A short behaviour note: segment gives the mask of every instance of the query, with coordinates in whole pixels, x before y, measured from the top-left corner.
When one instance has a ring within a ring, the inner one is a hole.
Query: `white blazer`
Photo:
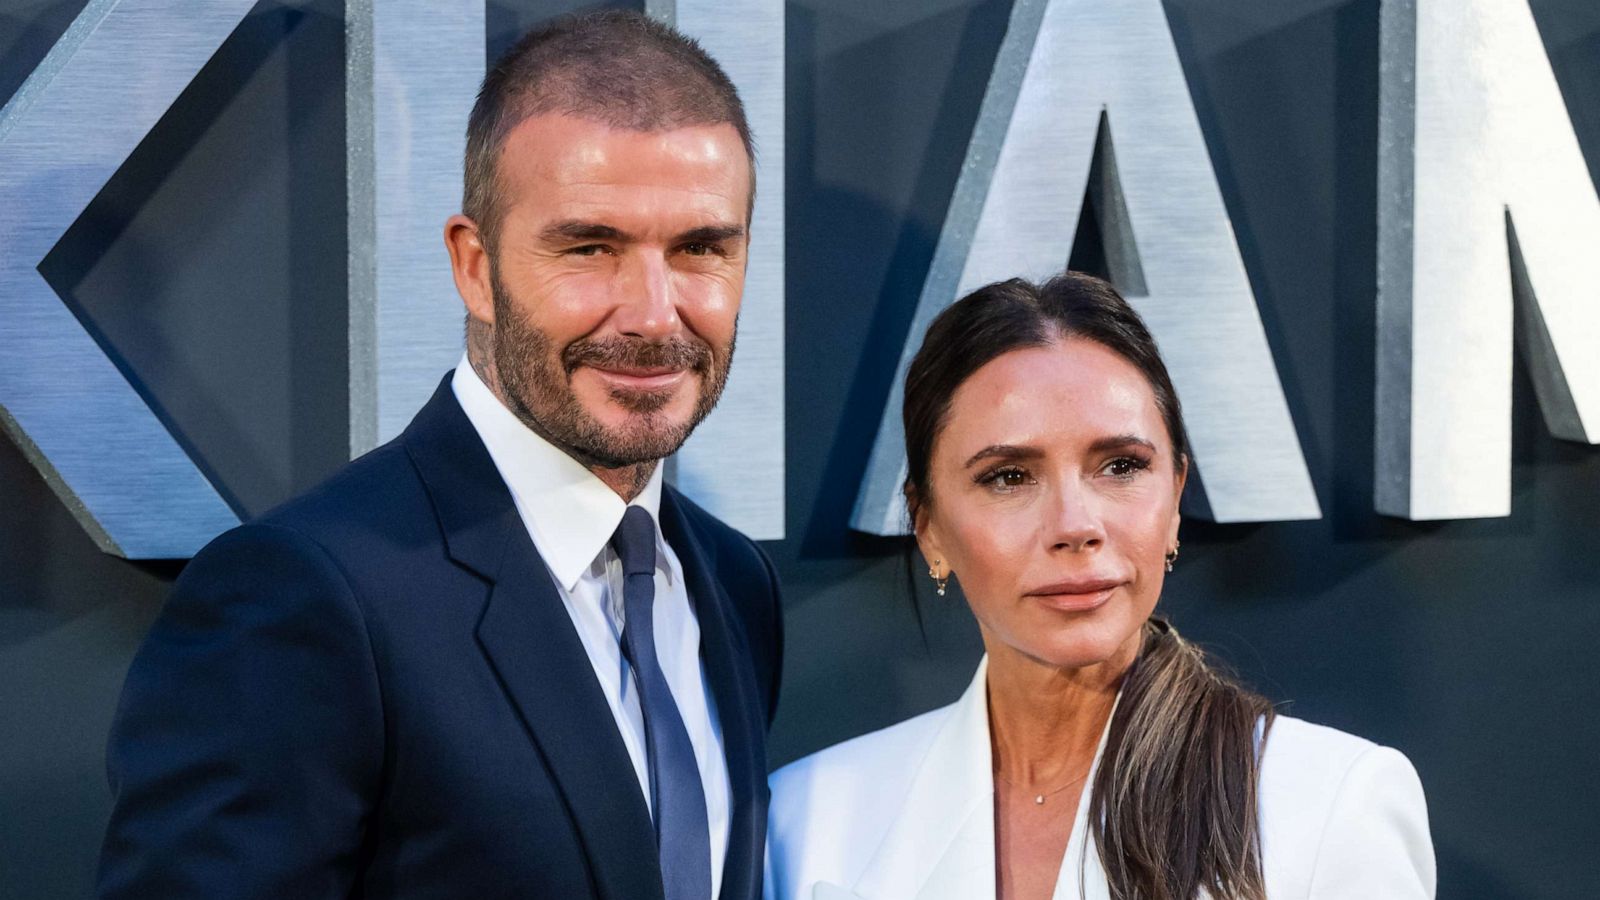
[[[766,887],[767,900],[992,900],[995,896],[994,807],[985,659],[965,693],[956,703],[811,755],[776,772],[772,778]],[[1260,766],[1259,809],[1266,890],[1270,900],[1405,900],[1434,897],[1436,874],[1423,793],[1415,770],[1400,752],[1342,732],[1280,715],[1270,731]],[[1109,888],[1096,851],[1087,840],[1088,789],[1082,795],[1054,894],[1055,900],[1109,900]],[[1091,783],[1105,745],[1104,733],[1087,783]]]

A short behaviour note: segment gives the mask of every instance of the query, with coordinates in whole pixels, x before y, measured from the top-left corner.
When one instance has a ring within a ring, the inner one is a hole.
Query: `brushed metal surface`
[[[730,379],[717,409],[701,424],[670,466],[677,487],[731,525],[755,539],[778,540],[785,535],[784,222],[785,13],[781,0],[651,0],[649,10],[697,40],[720,63],[740,93],[756,141],[758,191],[751,231],[750,257],[739,321],[738,344]]]
[[[1533,380],[1548,426],[1561,439],[1600,443],[1600,204],[1532,14],[1523,0],[1385,0],[1381,9],[1375,503],[1382,513],[1417,520],[1507,516],[1510,512],[1512,347],[1515,321],[1520,319]]]
[[[346,14],[349,359],[350,451],[355,456],[398,434],[430,396],[443,373],[457,362],[462,351],[464,311],[453,284],[442,237],[444,220],[460,209],[466,122],[485,67],[485,12],[482,0],[453,0],[443,3],[414,0],[348,0]]]
[[[904,374],[932,318],[956,298],[981,285],[1016,275],[1040,279],[1065,267],[1085,193],[1094,189],[1107,216],[1104,238],[1114,272],[1157,338],[1185,408],[1200,484],[1195,513],[1224,523],[1319,518],[1320,512],[1161,3],[1154,0],[1017,0],[1002,43],[901,359],[853,515],[853,528],[881,535],[905,531],[900,489],[905,473],[901,412]],[[1098,153],[1098,184],[1088,183]]]
[[[184,558],[238,519],[136,391],[38,272],[37,266],[250,9],[251,0],[92,0],[0,113],[0,410],[0,422],[102,549],[133,559]]]

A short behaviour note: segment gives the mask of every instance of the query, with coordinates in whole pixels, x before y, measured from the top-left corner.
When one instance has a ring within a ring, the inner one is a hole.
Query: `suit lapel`
[[[479,641],[543,755],[575,821],[589,857],[591,874],[602,896],[616,900],[662,897],[662,884],[653,825],[627,751],[585,651],[556,592],[556,585],[518,520],[515,524],[521,539],[512,538],[478,631]]]
[[[694,532],[675,490],[663,490],[660,518],[663,534],[683,565],[685,580],[701,633],[701,655],[721,726],[731,790],[730,832],[720,895],[727,900],[757,897],[764,850],[766,771],[764,727],[757,714],[760,702],[749,660],[749,644],[732,614],[731,602],[716,576],[715,558]]]
[[[479,643],[545,761],[571,815],[588,856],[589,871],[600,896],[612,900],[646,900],[663,897],[653,824],[620,733],[552,577],[533,545],[494,463],[455,399],[448,377],[402,438],[432,498],[451,558],[492,583],[490,595],[477,631]]]

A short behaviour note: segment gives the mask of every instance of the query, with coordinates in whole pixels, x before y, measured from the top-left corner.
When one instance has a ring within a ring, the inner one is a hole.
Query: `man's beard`
[[[556,353],[551,337],[521,315],[497,274],[491,270],[495,315],[493,339],[494,365],[509,408],[524,424],[589,467],[615,469],[661,460],[676,451],[718,402],[728,377],[733,349],[732,338],[720,359],[708,344],[694,337],[654,341],[617,337],[598,339],[581,338]],[[687,369],[698,377],[699,392],[694,409],[686,421],[672,422],[660,411],[675,398],[675,392],[612,388],[609,399],[632,414],[628,424],[611,429],[598,421],[583,407],[572,388],[571,376],[581,365],[605,369],[660,368]]]

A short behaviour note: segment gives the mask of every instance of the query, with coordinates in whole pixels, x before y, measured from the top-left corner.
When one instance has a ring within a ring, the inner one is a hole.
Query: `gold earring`
[[[1174,570],[1174,565],[1179,553],[1179,542],[1175,541],[1174,546],[1165,556],[1165,571],[1169,573]]]
[[[946,595],[946,586],[948,579],[948,575],[941,577],[938,573],[937,567],[941,561],[936,559],[933,564],[929,569],[929,576],[934,580],[936,588],[937,594],[942,597]]]

